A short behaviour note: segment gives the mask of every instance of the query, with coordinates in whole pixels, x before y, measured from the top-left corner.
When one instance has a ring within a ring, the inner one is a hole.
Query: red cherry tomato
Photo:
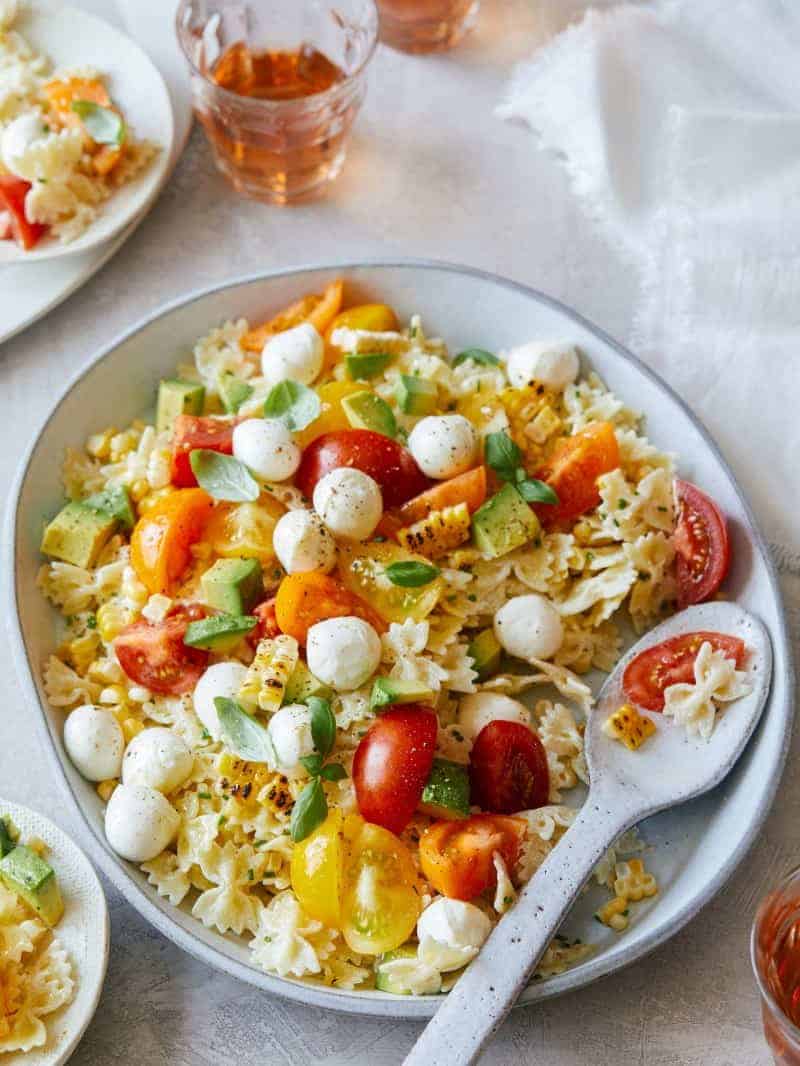
[[[32,249],[46,232],[48,228],[46,224],[28,222],[25,212],[25,198],[31,186],[28,182],[10,175],[0,175],[0,211],[8,211],[8,221],[12,235],[16,241],[23,249],[28,250]]]
[[[275,605],[277,599],[273,597],[258,605],[250,612],[258,619],[258,623],[247,637],[248,641],[255,647],[262,638],[273,638],[280,635],[281,631],[277,622]]]
[[[431,825],[422,835],[419,846],[420,860],[424,875],[434,888],[447,897],[470,901],[497,883],[493,858],[495,851],[500,854],[508,868],[512,869],[519,857],[521,845],[526,831],[526,823],[523,819],[498,815],[475,815],[463,820],[442,820]]]
[[[381,488],[385,510],[398,506],[427,489],[432,484],[422,472],[409,452],[393,439],[369,430],[351,429],[323,434],[311,442],[305,450],[296,477],[296,484],[309,500],[317,483],[326,474],[339,467],[353,467],[371,476]]]
[[[678,508],[677,524],[674,536],[678,589],[678,604],[680,608],[706,601],[715,594],[727,572],[730,560],[730,550],[725,518],[713,500],[691,483],[676,479],[675,486]]]
[[[477,736],[470,755],[471,802],[486,811],[505,814],[547,805],[550,787],[548,764],[545,750],[537,735],[526,726],[518,722],[495,720],[486,725]]]
[[[430,773],[433,761],[438,729],[436,715],[421,704],[409,704],[389,711],[377,719],[358,745],[353,762],[352,773],[360,813],[367,820],[398,834],[404,829],[413,816]]]
[[[162,622],[153,624],[143,620],[132,623],[116,638],[115,649],[120,665],[127,676],[136,683],[160,694],[179,695],[192,691],[208,664],[209,651],[186,646],[183,641],[189,622],[205,616],[203,607],[192,605],[186,608],[179,607]]]
[[[178,415],[174,421],[171,481],[177,487],[189,487],[196,486],[197,482],[190,463],[191,450],[200,449],[212,450],[227,455],[232,455],[234,422],[215,418],[186,415]]]
[[[626,697],[639,706],[652,711],[662,711],[664,706],[664,690],[672,684],[681,683],[690,683],[694,680],[693,665],[702,644],[708,641],[714,650],[722,652],[726,658],[734,659],[738,669],[742,666],[746,653],[746,645],[738,638],[715,632],[699,631],[674,637],[643,651],[632,660],[625,669],[622,684]]]

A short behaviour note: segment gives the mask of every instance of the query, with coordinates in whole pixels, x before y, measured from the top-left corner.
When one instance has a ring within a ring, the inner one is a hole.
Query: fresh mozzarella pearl
[[[47,136],[47,130],[41,115],[34,113],[28,113],[20,116],[10,123],[5,129],[0,140],[0,156],[7,169],[17,175],[16,165],[34,142]]]
[[[574,345],[563,342],[537,342],[533,341],[515,348],[508,353],[507,372],[510,383],[517,388],[522,388],[534,382],[559,391],[576,380],[579,370],[579,358]]]
[[[300,463],[301,451],[294,441],[288,428],[284,423],[276,419],[264,419],[252,418],[240,423],[235,428],[233,434],[233,455],[257,476],[267,481],[283,481],[291,477],[296,471]]]
[[[291,778],[297,778],[308,774],[299,759],[314,753],[314,743],[311,731],[310,713],[307,707],[301,704],[291,704],[281,708],[271,718],[268,725],[268,731],[276,757],[275,770]]]
[[[121,857],[137,863],[149,861],[162,852],[176,836],[180,822],[179,814],[159,791],[144,785],[120,784],[113,792],[107,806],[105,816],[105,833],[110,846]]]
[[[359,470],[348,467],[340,467],[323,476],[317,483],[313,492],[313,505],[327,527],[334,535],[353,540],[364,540],[371,535],[380,521],[383,511],[382,495],[378,484],[368,475]]]
[[[363,684],[378,668],[381,657],[381,641],[374,628],[368,623],[357,617],[345,616],[326,620],[312,625],[308,631],[306,651],[308,668],[321,681],[339,691],[351,691]]]
[[[469,902],[441,897],[435,900],[423,912],[417,922],[417,933],[419,941],[418,955],[421,960],[428,963],[441,972],[453,971],[465,965],[476,956],[492,930],[492,922],[478,907]]]
[[[287,573],[303,572],[317,570],[328,573],[336,563],[336,543],[318,515],[314,512],[298,509],[287,512],[281,517],[275,526],[272,543],[276,556]]]
[[[496,613],[493,626],[495,635],[502,646],[510,655],[523,659],[549,659],[559,650],[563,641],[563,626],[559,613],[549,600],[537,593],[510,598]]]
[[[200,678],[194,690],[193,701],[196,714],[214,740],[220,739],[220,727],[214,699],[220,697],[235,699],[247,673],[246,667],[237,661],[223,661],[210,666]]]
[[[85,779],[98,782],[119,776],[124,750],[124,736],[118,721],[110,711],[91,705],[83,705],[73,710],[66,719],[63,736],[65,748],[72,762]]]
[[[144,730],[131,740],[125,752],[122,767],[122,782],[126,785],[145,785],[165,794],[170,793],[185,783],[191,773],[193,765],[193,755],[184,740],[169,729],[162,727],[153,727]]]
[[[312,384],[321,371],[324,358],[324,341],[316,329],[311,323],[302,323],[295,327],[276,334],[267,341],[262,351],[262,372],[269,385],[274,385],[288,379],[307,385]]]
[[[530,712],[522,703],[507,696],[490,692],[480,692],[463,697],[460,701],[458,713],[458,730],[468,740],[473,742],[484,727],[494,720],[517,722],[527,726],[530,726]]]
[[[422,419],[415,425],[409,436],[408,447],[421,470],[431,478],[442,479],[450,478],[466,471],[475,464],[477,449],[477,437],[471,422],[462,415],[452,414],[441,416],[429,416]]]

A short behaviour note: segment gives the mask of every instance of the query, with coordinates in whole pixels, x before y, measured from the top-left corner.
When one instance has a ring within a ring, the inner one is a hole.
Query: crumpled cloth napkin
[[[623,6],[587,13],[582,22],[565,30],[515,71],[498,115],[527,123],[537,134],[541,147],[556,153],[587,213],[638,272],[642,283],[628,343],[686,399],[721,445],[784,566],[800,575],[800,4],[790,0],[663,0],[649,6]]]

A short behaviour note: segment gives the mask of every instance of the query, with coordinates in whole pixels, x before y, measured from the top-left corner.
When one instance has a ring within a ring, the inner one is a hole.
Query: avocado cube
[[[227,614],[218,614],[213,616],[190,622],[184,636],[184,644],[191,647],[223,652],[228,651],[237,645],[243,637],[257,625],[258,619],[253,616],[234,616]]]
[[[371,353],[353,353],[346,355],[345,360],[346,369],[351,379],[356,380],[368,379],[381,374],[393,357],[387,353],[369,352]]]
[[[224,371],[218,378],[218,392],[226,412],[230,414],[236,414],[241,406],[253,394],[253,387],[246,382],[238,378],[229,371]]]
[[[332,696],[333,690],[314,676],[302,660],[298,660],[285,687],[283,701],[284,705],[296,703],[305,703],[310,697],[318,697],[326,700]]]
[[[421,702],[432,703],[435,699],[435,693],[418,683],[402,680],[383,677],[378,677],[373,683],[370,699],[370,710],[374,711],[393,704]]]
[[[435,383],[415,376],[401,375],[396,385],[395,394],[399,408],[405,413],[415,415],[430,415],[437,407],[437,387]]]
[[[123,529],[131,531],[135,523],[135,516],[127,489],[123,486],[114,486],[103,490],[83,500],[83,505],[117,519]]]
[[[264,594],[261,565],[257,559],[220,559],[201,577],[201,586],[205,603],[229,615],[238,616],[246,615],[262,599]]]
[[[94,566],[101,551],[118,527],[118,518],[103,511],[96,510],[81,502],[71,502],[64,507],[46,527],[41,544],[41,551],[51,557],[87,569]]]
[[[533,539],[540,533],[540,525],[538,519],[528,504],[513,485],[507,483],[502,489],[482,505],[472,516],[472,535],[477,548],[485,555],[491,558],[503,556]]]
[[[431,771],[421,797],[419,808],[422,812],[435,818],[456,819],[468,817],[470,812],[470,785],[467,767],[451,761],[442,759],[434,759]]]
[[[473,661],[473,669],[477,672],[479,681],[484,681],[498,671],[501,662],[502,648],[492,628],[487,628],[475,636],[468,646],[467,652]]]
[[[397,434],[397,426],[394,412],[384,400],[368,389],[345,397],[341,402],[342,407],[351,425],[355,428],[371,430],[392,438]]]
[[[51,927],[57,924],[63,913],[64,908],[55,873],[51,866],[31,849],[24,845],[18,845],[0,860],[0,879],[7,889],[15,893],[26,903]]]
[[[16,841],[10,820],[7,818],[0,818],[0,859],[16,847]]]
[[[157,405],[156,427],[159,432],[171,429],[176,417],[181,414],[198,415],[202,414],[205,397],[205,388],[199,383],[186,381],[179,379],[167,379],[161,381],[159,385]]]

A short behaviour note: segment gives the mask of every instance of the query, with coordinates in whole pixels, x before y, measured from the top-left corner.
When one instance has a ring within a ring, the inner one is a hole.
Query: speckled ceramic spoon
[[[737,605],[719,601],[690,608],[652,630],[628,652],[605,682],[586,727],[585,745],[591,783],[589,794],[576,820],[489,937],[482,950],[455,985],[405,1061],[405,1066],[464,1066],[475,1061],[521,993],[566,914],[606,850],[624,831],[656,812],[687,801],[717,786],[735,765],[759,719],[769,691],[772,663],[771,641],[762,623]],[[635,753],[600,730],[607,717],[624,702],[620,680],[626,665],[637,653],[672,636],[703,630],[741,637],[749,651],[745,666],[752,689],[749,694],[724,706],[709,740],[687,736],[686,730],[656,713],[657,732]]]

